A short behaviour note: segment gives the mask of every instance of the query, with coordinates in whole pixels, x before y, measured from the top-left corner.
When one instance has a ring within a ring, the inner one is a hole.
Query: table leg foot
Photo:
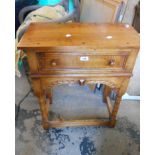
[[[113,128],[116,126],[116,119],[112,120],[110,122],[110,127]]]
[[[51,128],[49,126],[49,123],[48,122],[44,122],[43,120],[42,125],[43,129],[47,130],[47,129]]]

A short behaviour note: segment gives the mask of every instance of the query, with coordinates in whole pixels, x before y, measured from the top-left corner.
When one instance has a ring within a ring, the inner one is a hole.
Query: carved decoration
[[[98,80],[92,79],[94,80],[86,80],[84,81],[84,85],[89,84],[94,84],[98,83],[107,85],[112,88],[119,88],[117,87],[119,86],[114,83],[110,81],[106,80]],[[46,86],[48,87],[52,87],[50,86],[54,87],[56,85],[69,84],[73,84],[78,83],[79,85],[79,80],[75,79],[76,80],[70,79],[72,80],[53,80],[49,82],[51,83]]]

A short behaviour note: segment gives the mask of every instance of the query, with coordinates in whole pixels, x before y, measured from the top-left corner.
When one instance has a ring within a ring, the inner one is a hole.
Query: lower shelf
[[[109,120],[110,121],[98,120],[94,119],[90,119],[88,120],[71,120],[63,121],[65,120],[61,121],[62,120],[58,121],[51,121],[43,122],[43,125],[45,129],[52,128],[66,127],[77,126],[103,126],[114,127],[116,122],[116,120],[111,121]]]

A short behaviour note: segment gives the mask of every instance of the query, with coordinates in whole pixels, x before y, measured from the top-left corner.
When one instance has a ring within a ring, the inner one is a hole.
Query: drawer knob
[[[111,59],[109,63],[109,65],[113,66],[115,64],[115,60],[113,59]]]
[[[49,63],[53,66],[56,66],[56,62],[55,61],[51,61],[51,63]]]

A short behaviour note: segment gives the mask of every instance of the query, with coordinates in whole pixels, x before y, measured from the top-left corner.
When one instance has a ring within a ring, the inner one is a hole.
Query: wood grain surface
[[[18,45],[18,48],[24,49],[29,48],[35,48],[39,47],[46,48],[52,47],[67,46],[100,46],[105,48],[128,47],[136,48],[139,44],[139,36],[138,36],[136,31],[130,26],[126,24],[100,24],[72,23],[62,24],[40,23],[31,23],[28,29],[20,41]]]

